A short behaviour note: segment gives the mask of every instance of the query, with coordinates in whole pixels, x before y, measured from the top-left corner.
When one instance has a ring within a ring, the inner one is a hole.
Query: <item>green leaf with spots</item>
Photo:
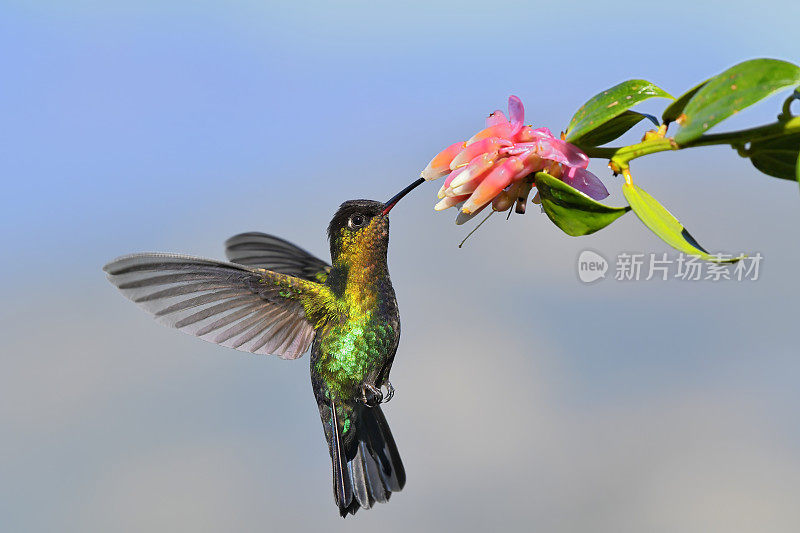
[[[747,152],[753,165],[760,171],[768,175],[779,178],[791,180],[796,180],[796,164],[800,150],[800,132],[753,142]]]
[[[770,59],[757,59],[743,62],[710,79],[690,98],[684,109],[680,121],[681,128],[674,138],[680,144],[694,140],[723,120],[770,95],[800,83],[800,67],[785,61]]]
[[[623,113],[630,108],[647,99],[654,97],[674,98],[672,96],[650,82],[643,80],[628,80],[596,95],[583,105],[572,118],[566,132],[566,140],[570,142],[578,142],[582,137]]]
[[[623,192],[633,210],[643,223],[652,231],[665,242],[674,248],[688,254],[698,256],[702,259],[713,262],[721,262],[725,263],[738,261],[742,257],[722,260],[712,255],[698,243],[676,218],[656,200],[645,191],[636,185],[626,183],[623,187]]]
[[[620,207],[612,207],[602,204],[560,180],[544,172],[539,172],[533,177],[545,212],[552,222],[569,235],[578,236],[591,234],[607,226],[630,210],[630,206]]]
[[[662,121],[666,124],[673,122],[682,114],[688,102],[701,88],[707,84],[709,80],[706,80],[685,93],[667,107],[662,114]]]
[[[618,138],[635,126],[644,119],[649,119],[657,128],[659,125],[658,120],[651,115],[628,110],[610,120],[599,127],[589,132],[573,143],[581,147],[592,147],[604,145]]]

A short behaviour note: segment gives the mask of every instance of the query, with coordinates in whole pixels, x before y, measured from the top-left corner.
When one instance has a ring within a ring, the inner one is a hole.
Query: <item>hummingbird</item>
[[[285,359],[297,359],[310,349],[311,381],[332,463],[334,499],[342,518],[362,508],[369,509],[377,502],[384,502],[405,486],[406,474],[393,437],[380,406],[395,394],[389,376],[399,342],[400,320],[396,298],[388,270],[389,211],[407,194],[425,180],[421,177],[384,203],[370,200],[352,200],[342,203],[327,228],[332,263],[326,262],[282,238],[252,231],[229,238],[225,244],[228,262],[170,253],[141,253],[122,256],[102,267],[110,281],[129,299],[154,316],[158,322],[216,344],[255,354],[273,354]]]

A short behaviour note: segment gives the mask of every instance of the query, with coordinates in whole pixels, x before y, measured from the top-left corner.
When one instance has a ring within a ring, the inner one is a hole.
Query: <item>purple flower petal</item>
[[[596,200],[601,200],[609,196],[609,193],[604,185],[597,176],[587,170],[577,167],[572,167],[565,170],[561,178],[563,182],[584,193]]]
[[[540,157],[561,163],[571,167],[579,167],[585,169],[588,165],[589,160],[588,156],[575,146],[565,141],[554,138],[541,138],[538,142],[538,148],[537,152]]]
[[[522,124],[524,121],[524,107],[521,101],[517,96],[511,95],[508,101],[509,121],[514,124]]]

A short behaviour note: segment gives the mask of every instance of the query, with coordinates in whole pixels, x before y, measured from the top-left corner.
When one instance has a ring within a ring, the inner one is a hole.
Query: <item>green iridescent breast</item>
[[[330,326],[323,332],[320,345],[320,356],[317,362],[317,370],[322,376],[329,388],[341,397],[348,397],[371,376],[375,376],[391,354],[395,341],[395,330],[388,324],[373,319],[371,313],[363,316]]]

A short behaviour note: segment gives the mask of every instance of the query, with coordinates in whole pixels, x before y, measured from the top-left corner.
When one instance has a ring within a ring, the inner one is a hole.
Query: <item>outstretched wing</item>
[[[331,268],[329,264],[306,251],[287,241],[278,237],[258,232],[241,233],[231,238],[225,242],[226,252],[226,257],[232,262],[245,265],[249,265],[315,282],[324,283]]]
[[[150,313],[161,323],[217,344],[256,354],[274,354],[286,359],[298,358],[309,348],[314,336],[314,325],[322,319],[329,291],[324,285],[278,273],[236,264],[181,255],[160,253],[144,253],[120,257],[104,267],[109,279],[125,296]]]

